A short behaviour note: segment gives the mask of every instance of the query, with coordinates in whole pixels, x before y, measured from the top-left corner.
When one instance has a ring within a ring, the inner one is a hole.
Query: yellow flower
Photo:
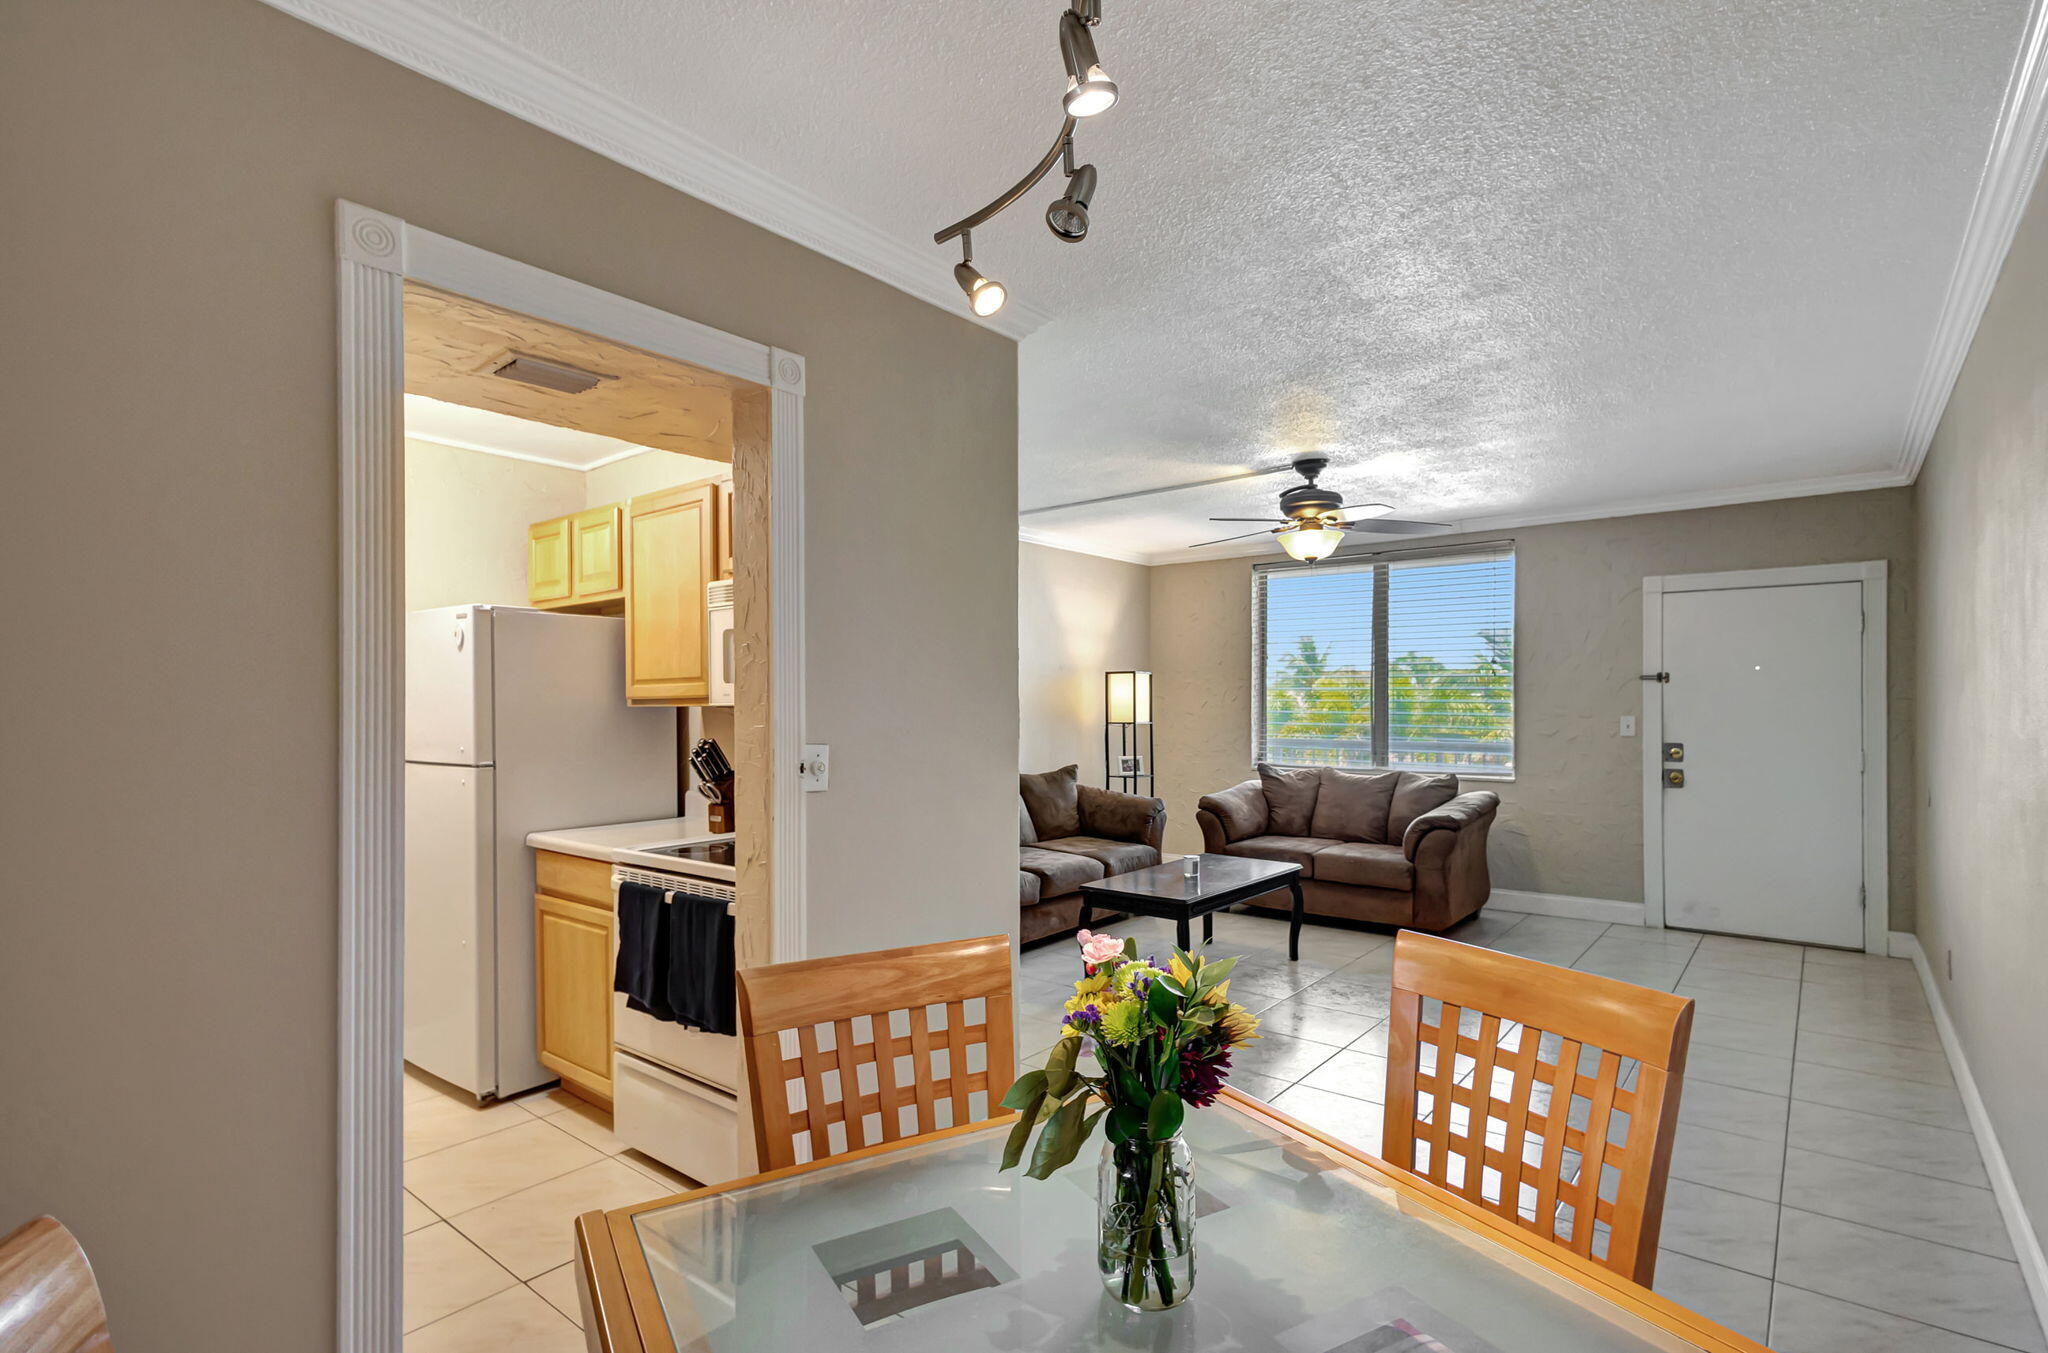
[[[1186,989],[1192,985],[1193,972],[1177,953],[1170,962],[1169,971],[1176,983]]]
[[[1110,1044],[1123,1045],[1135,1042],[1143,1033],[1142,1008],[1141,1003],[1126,1000],[1103,1008],[1100,1021],[1101,1037]]]
[[[1091,995],[1102,991],[1107,988],[1110,982],[1110,974],[1104,970],[1093,976],[1085,977],[1075,982],[1074,986],[1077,993],[1083,996]]]
[[[1259,1020],[1241,1006],[1232,1004],[1218,1019],[1215,1026],[1230,1046],[1241,1045],[1259,1036],[1257,1032]]]
[[[1220,1006],[1228,1004],[1227,995],[1230,983],[1228,978],[1204,994],[1200,1004],[1215,1006]]]

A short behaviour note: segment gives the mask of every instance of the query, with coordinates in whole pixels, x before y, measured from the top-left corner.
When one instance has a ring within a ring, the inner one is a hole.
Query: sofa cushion
[[[1315,877],[1321,881],[1412,892],[1414,884],[1414,867],[1398,844],[1346,842],[1318,850],[1315,859]]]
[[[1020,885],[1019,906],[1029,905],[1040,900],[1041,894],[1041,882],[1038,876],[1026,870],[1020,869],[1019,875]]]
[[[1313,769],[1287,769],[1259,762],[1257,768],[1268,810],[1267,832],[1280,836],[1304,836],[1309,835],[1320,778],[1318,771]]]
[[[1271,860],[1300,865],[1306,877],[1313,877],[1314,860],[1319,850],[1344,843],[1330,839],[1276,834],[1268,834],[1230,843],[1224,853],[1245,857]]]
[[[1039,838],[1033,826],[1028,808],[1020,793],[1020,845],[1035,845]]]
[[[1060,839],[1041,842],[1040,848],[1046,851],[1070,853],[1092,859],[1103,866],[1108,877],[1148,867],[1160,862],[1160,851],[1145,843],[1078,835]]]
[[[1142,841],[1148,833],[1160,803],[1156,799],[1085,785],[1078,787],[1079,829],[1090,835],[1131,842]]]
[[[1254,778],[1217,793],[1203,796],[1198,803],[1199,809],[1210,813],[1218,819],[1227,841],[1235,841],[1263,834],[1268,827],[1268,808],[1261,781]]]
[[[1039,841],[1075,835],[1080,829],[1078,802],[1078,766],[1071,764],[1057,770],[1036,774],[1020,774],[1020,792]]]
[[[1396,843],[1402,842],[1409,826],[1414,819],[1443,805],[1458,795],[1458,779],[1455,774],[1443,773],[1427,774],[1401,772],[1399,785],[1395,788],[1385,834],[1381,839]]]
[[[1103,878],[1106,872],[1102,863],[1086,855],[1034,847],[1022,847],[1020,851],[1020,869],[1038,876],[1041,884],[1040,897],[1048,899],[1078,890],[1081,884]]]
[[[1343,841],[1381,843],[1389,841],[1389,811],[1402,773],[1393,771],[1375,772],[1347,771],[1326,767],[1319,770],[1319,783],[1309,834]]]

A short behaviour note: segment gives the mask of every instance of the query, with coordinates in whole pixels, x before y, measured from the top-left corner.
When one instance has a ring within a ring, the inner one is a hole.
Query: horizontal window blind
[[[1513,771],[1514,555],[1509,548],[1428,557],[1260,569],[1254,574],[1255,759],[1286,765],[1417,769],[1509,774]]]

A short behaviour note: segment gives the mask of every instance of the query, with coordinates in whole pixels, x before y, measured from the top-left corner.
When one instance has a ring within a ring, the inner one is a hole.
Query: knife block
[[[736,831],[733,801],[734,780],[731,776],[713,782],[720,791],[720,799],[708,804],[708,825],[711,832],[717,834],[730,833]]]

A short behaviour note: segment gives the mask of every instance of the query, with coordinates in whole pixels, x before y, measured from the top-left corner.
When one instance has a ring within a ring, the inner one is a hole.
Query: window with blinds
[[[1512,774],[1514,763],[1514,557],[1511,548],[1417,558],[1261,566],[1254,573],[1255,759],[1283,765],[1443,770],[1477,774]]]

